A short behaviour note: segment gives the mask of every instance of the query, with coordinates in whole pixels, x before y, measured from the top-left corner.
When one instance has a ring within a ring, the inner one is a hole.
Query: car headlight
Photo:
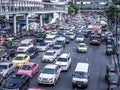
[[[53,78],[48,79],[51,80],[53,80]]]

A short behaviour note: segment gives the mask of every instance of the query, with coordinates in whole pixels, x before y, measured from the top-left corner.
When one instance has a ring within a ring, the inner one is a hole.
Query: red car
[[[26,74],[30,76],[32,79],[33,75],[34,75],[38,72],[39,68],[39,65],[36,63],[30,62],[28,62],[24,64],[21,68],[22,69],[19,69],[17,73],[20,74]]]
[[[44,90],[46,89],[40,88],[30,88],[27,90]]]

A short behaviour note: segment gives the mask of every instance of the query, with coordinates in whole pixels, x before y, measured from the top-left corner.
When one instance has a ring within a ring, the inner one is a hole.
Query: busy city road
[[[87,53],[77,53],[77,44],[75,40],[73,40],[70,44],[66,44],[66,46],[64,50],[64,52],[68,53],[70,52],[72,59],[72,64],[70,69],[66,72],[62,72],[62,77],[60,78],[55,86],[47,85],[38,85],[37,80],[38,76],[40,72],[39,72],[32,78],[30,82],[30,86],[28,87],[41,87],[46,89],[47,90],[73,90],[72,87],[72,74],[74,70],[77,63],[80,62],[86,62],[90,64],[90,79],[88,87],[85,89],[83,90],[106,90],[107,86],[107,82],[106,84],[104,77],[105,77],[105,70],[106,62],[109,60],[111,60],[111,57],[110,56],[106,56],[105,53],[105,44],[103,43],[99,46],[94,46],[89,44],[89,38],[86,38],[85,42],[86,42],[88,46],[88,50]],[[31,60],[31,61],[39,63],[40,67],[40,71],[43,67],[43,66],[47,64],[48,63],[45,63],[41,62],[41,59],[44,52],[40,52],[39,56],[36,58]],[[82,90],[81,88],[80,90]]]

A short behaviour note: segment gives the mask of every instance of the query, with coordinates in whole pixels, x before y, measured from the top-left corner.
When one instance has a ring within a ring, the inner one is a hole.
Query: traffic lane
[[[96,90],[97,90],[102,87],[102,88],[106,88],[106,85],[104,81],[104,74],[103,74],[105,69],[103,67],[106,66],[103,63],[106,63],[104,62],[105,60],[103,61],[103,59],[106,59],[107,58],[104,53],[103,49],[104,49],[104,45],[101,45],[101,46],[88,46],[88,52],[87,53],[77,53],[77,43],[74,41],[71,42],[71,43],[66,45],[65,49],[64,49],[64,52],[67,52],[68,53],[70,52],[71,53],[71,58],[72,58],[72,65],[71,65],[71,68],[68,70],[68,72],[62,72],[62,77],[58,80],[57,84],[54,87],[49,85],[39,85],[37,84],[37,78],[40,72],[40,70],[38,74],[37,73],[35,77],[33,77],[33,79],[31,81],[30,87],[42,87],[42,88],[45,88],[46,90],[61,90],[61,89],[64,89],[64,90],[74,90],[72,89],[72,73],[74,72],[74,69],[75,69],[76,65],[78,62],[87,62],[87,63],[90,63],[90,82],[89,82],[88,88],[85,89],[84,90],[91,90],[92,89],[98,88]],[[44,65],[46,65],[47,63],[40,62],[41,59],[44,52],[43,53],[40,53],[40,55],[36,59],[33,60],[34,62],[38,62],[39,61],[40,69],[42,69],[44,67]],[[100,58],[98,59],[98,57],[103,57],[102,60],[99,60]],[[98,71],[99,73],[94,73]],[[91,83],[91,82],[96,82],[96,83]],[[101,67],[97,65],[101,65]],[[100,62],[103,61],[103,63]],[[100,77],[101,79],[99,80]],[[106,58],[104,58],[104,57],[106,57]],[[97,60],[99,60],[99,62]],[[101,73],[100,75],[99,73]],[[101,88],[100,90],[102,90]],[[95,53],[95,52],[97,52]],[[100,69],[100,68],[102,68]],[[100,71],[102,71],[100,72]],[[89,44],[88,44],[89,45]],[[95,69],[96,69],[96,70]],[[101,70],[102,69],[102,70]],[[102,72],[102,73],[101,73]],[[103,90],[104,90],[104,89]]]
[[[90,59],[88,60],[90,65],[90,80],[89,85],[87,90],[92,90],[90,89],[99,90],[106,90],[107,88],[107,82],[106,84],[104,77],[105,79],[105,75],[106,63],[108,60],[111,60],[111,57],[110,56],[106,56],[105,53],[105,45],[103,44],[99,45],[101,46],[96,46],[90,45],[91,51],[92,51],[88,57]],[[95,83],[92,83],[93,82]]]

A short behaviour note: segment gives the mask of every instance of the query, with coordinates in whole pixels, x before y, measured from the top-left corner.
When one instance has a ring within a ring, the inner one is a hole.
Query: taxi
[[[87,45],[84,43],[78,43],[77,50],[79,52],[87,52]]]
[[[16,67],[22,67],[25,63],[30,61],[30,56],[26,54],[17,54],[17,55],[12,61],[12,63],[16,64]]]

